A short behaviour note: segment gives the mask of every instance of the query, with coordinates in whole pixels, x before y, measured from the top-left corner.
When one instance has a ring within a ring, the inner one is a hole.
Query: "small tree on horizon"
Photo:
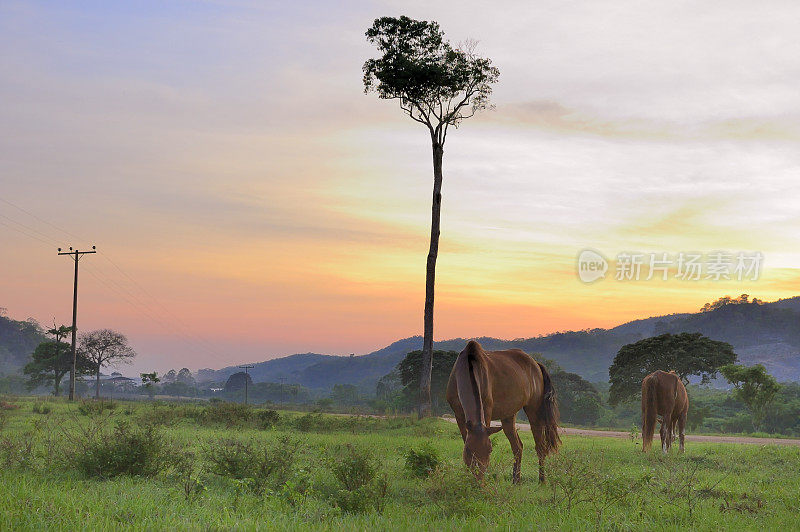
[[[96,380],[95,387],[95,398],[99,400],[100,388],[100,372],[102,367],[108,365],[115,366],[120,363],[131,363],[136,354],[134,350],[129,346],[127,338],[124,334],[108,329],[101,329],[83,334],[80,338],[79,352],[91,363]]]
[[[431,382],[433,347],[433,324],[435,269],[439,246],[443,151],[449,127],[457,128],[462,121],[487,108],[493,84],[498,80],[499,70],[491,64],[490,60],[476,55],[474,41],[455,47],[445,40],[443,32],[435,21],[421,21],[402,16],[377,18],[366,33],[368,42],[377,46],[380,57],[367,60],[363,66],[365,94],[374,90],[381,99],[398,100],[401,108],[410,118],[426,127],[432,144],[434,176],[430,244],[426,267],[426,294],[424,312],[423,358],[419,395],[419,413],[421,417],[431,415]]]
[[[152,399],[154,396],[154,387],[161,379],[157,375],[156,371],[149,373],[140,373],[140,377],[142,381],[142,385],[147,389],[149,397]]]

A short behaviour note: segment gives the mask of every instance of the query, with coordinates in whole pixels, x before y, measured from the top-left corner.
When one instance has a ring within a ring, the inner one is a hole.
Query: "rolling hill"
[[[41,327],[32,320],[17,321],[0,314],[0,375],[16,373],[28,362],[37,345],[46,339]]]
[[[732,343],[743,364],[762,363],[780,381],[800,381],[800,296],[762,305],[752,304],[727,305],[710,312],[675,314],[631,321],[613,328],[560,332],[537,337],[508,340],[487,337],[477,338],[486,349],[501,349],[515,347],[553,359],[567,371],[574,372],[591,381],[606,381],[608,367],[621,346],[656,334],[686,332],[700,332],[711,338]],[[382,349],[366,355],[345,357],[315,354],[294,355],[259,363],[251,372],[255,381],[277,382],[281,379],[316,389],[329,389],[335,384],[353,384],[371,391],[380,377],[391,371],[407,352],[422,348],[422,337],[415,336],[397,341]],[[458,338],[435,342],[435,349],[460,351],[468,339]],[[215,376],[221,381],[238,369],[233,366],[218,371]]]

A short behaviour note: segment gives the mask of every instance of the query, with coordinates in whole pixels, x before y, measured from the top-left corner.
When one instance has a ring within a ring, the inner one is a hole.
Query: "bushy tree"
[[[57,327],[55,326],[46,332],[53,336],[53,340],[43,342],[38,345],[31,356],[31,360],[23,369],[23,373],[28,377],[27,387],[31,390],[39,386],[53,385],[55,397],[60,395],[60,383],[64,376],[70,371],[72,366],[71,345],[61,340],[71,333],[71,327],[63,326]],[[91,370],[91,363],[79,352],[76,362],[76,369],[79,374],[88,374]]]
[[[746,404],[752,415],[752,422],[754,430],[761,430],[767,410],[780,390],[780,386],[772,375],[768,373],[763,365],[746,366],[731,364],[720,367],[720,372],[734,387],[734,393],[737,398]]]
[[[584,425],[594,425],[600,417],[602,404],[602,400],[599,392],[591,383],[574,373],[566,372],[550,360],[542,362],[547,366],[557,395],[561,419],[567,422]]]
[[[687,333],[671,334],[667,333],[623,346],[616,355],[609,371],[611,385],[609,399],[610,404],[615,405],[619,403],[636,399],[641,394],[641,383],[644,377],[655,370],[675,371],[686,385],[690,376],[699,376],[702,383],[706,383],[716,376],[717,372],[721,366],[735,362],[737,358],[732,346],[725,342],[712,340],[699,333]]]
[[[157,372],[152,372],[150,373],[141,373],[140,376],[142,381],[142,385],[146,388],[149,396],[152,400],[155,392],[155,385],[160,382],[161,379],[158,377]]]
[[[401,108],[409,117],[427,128],[432,145],[434,178],[430,245],[426,267],[426,297],[425,301],[422,374],[419,382],[420,416],[431,415],[431,387],[433,367],[433,321],[435,270],[439,244],[443,153],[449,127],[457,128],[461,122],[487,107],[493,84],[498,80],[499,70],[491,64],[491,60],[476,55],[473,43],[455,47],[444,39],[444,35],[437,22],[415,20],[405,16],[377,18],[366,33],[367,40],[378,48],[380,57],[367,60],[363,66],[365,92],[375,91],[381,99],[398,100]]]
[[[450,373],[459,353],[454,351],[442,351],[438,350],[433,352],[433,364],[431,382],[431,388],[432,406],[435,412],[440,412],[449,408],[445,398],[445,393]],[[424,363],[423,351],[418,350],[409,353],[397,366],[407,404],[415,404],[420,384],[420,379],[423,372]]]
[[[188,368],[183,368],[179,370],[176,376],[176,382],[184,384],[193,388],[196,384],[195,380],[191,372]]]
[[[253,383],[251,376],[247,372],[241,371],[232,374],[227,380],[224,387],[224,392],[235,392],[240,390],[244,390],[246,386],[252,387]]]
[[[333,386],[331,397],[334,401],[336,403],[344,405],[352,405],[358,403],[360,398],[360,395],[356,386],[351,384],[337,384]]]

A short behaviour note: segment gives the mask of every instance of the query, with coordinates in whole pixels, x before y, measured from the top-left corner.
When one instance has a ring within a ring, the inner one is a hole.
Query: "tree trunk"
[[[59,377],[57,373],[54,376],[54,396],[57,397],[60,395],[60,383],[61,377]]]
[[[98,363],[98,368],[96,372],[96,392],[95,399],[99,399],[100,397],[100,366]]]
[[[426,268],[426,293],[424,313],[424,328],[419,403],[419,417],[426,417],[432,415],[431,394],[431,383],[432,371],[434,291],[435,285],[435,270],[438,253],[440,230],[441,196],[442,176],[443,145],[435,140],[432,145],[433,157],[434,183],[432,201],[432,215],[430,245]]]

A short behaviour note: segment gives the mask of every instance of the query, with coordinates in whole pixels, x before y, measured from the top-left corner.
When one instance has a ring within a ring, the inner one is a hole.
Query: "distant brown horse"
[[[554,390],[548,373],[544,366],[519,349],[485,352],[477,341],[470,341],[458,357],[451,372],[446,392],[446,398],[453,410],[464,442],[463,459],[480,479],[488,466],[492,445],[488,436],[502,429],[510,442],[515,460],[513,468],[513,483],[519,483],[523,445],[515,427],[516,414],[522,409],[528,417],[533,434],[539,463],[539,481],[544,482],[544,458],[559,448],[558,421],[559,414]],[[489,427],[492,419],[501,421],[502,427]]]
[[[642,382],[642,429],[643,451],[646,452],[651,447],[655,425],[658,417],[661,417],[661,423],[660,434],[662,450],[665,454],[669,451],[677,426],[680,442],[680,452],[684,451],[685,428],[688,411],[688,396],[684,385],[674,371],[666,372],[658,370],[645,377]]]

